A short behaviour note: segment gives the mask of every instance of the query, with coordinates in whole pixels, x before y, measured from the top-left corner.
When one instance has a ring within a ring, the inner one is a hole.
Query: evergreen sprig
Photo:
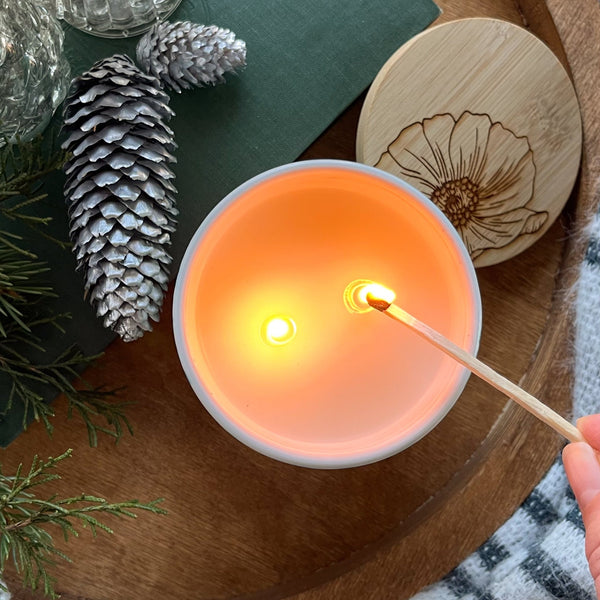
[[[9,343],[0,341],[0,371],[11,377],[11,388],[3,414],[13,409],[15,398],[23,404],[23,417],[22,422],[24,429],[31,419],[42,422],[50,435],[54,431],[50,418],[55,415],[52,407],[35,388],[36,384],[50,386],[55,392],[64,394],[68,404],[67,417],[71,418],[74,412],[78,413],[86,425],[90,446],[97,446],[98,433],[104,433],[119,440],[124,430],[134,433],[124,411],[128,403],[110,401],[120,389],[106,389],[99,387],[83,389],[75,387],[74,381],[83,381],[77,370],[91,363],[99,356],[85,356],[76,346],[72,346],[54,360],[46,364],[32,364],[26,357],[10,348]]]
[[[0,151],[0,215],[9,221],[19,221],[43,236],[65,248],[68,247],[68,243],[47,234],[41,227],[49,224],[52,218],[29,212],[30,208],[46,198],[47,194],[40,191],[43,181],[48,175],[61,168],[66,161],[67,155],[61,150],[57,150],[54,138],[45,141],[41,136],[29,142],[19,142],[15,144],[5,144]],[[22,236],[0,229],[0,241],[3,247],[11,248],[35,260],[36,255],[22,246]]]
[[[28,472],[22,475],[24,465],[20,464],[14,476],[7,476],[0,471],[0,575],[4,573],[7,562],[12,559],[17,572],[22,578],[23,586],[33,589],[42,589],[44,594],[54,599],[58,597],[54,588],[56,581],[48,571],[59,558],[70,562],[69,557],[57,548],[47,527],[56,527],[67,541],[70,536],[78,536],[77,523],[89,529],[94,537],[99,529],[110,534],[114,531],[98,518],[108,515],[136,518],[136,510],[148,511],[157,514],[167,514],[159,505],[164,499],[158,499],[145,503],[135,500],[114,503],[98,497],[85,494],[62,499],[56,494],[42,500],[34,489],[48,482],[62,478],[53,470],[59,462],[71,456],[71,449],[61,455],[42,462],[36,455]]]
[[[32,419],[42,422],[50,435],[53,429],[50,419],[55,413],[44,397],[44,391],[63,395],[67,398],[69,418],[76,412],[83,420],[87,428],[90,445],[96,446],[99,433],[107,434],[118,440],[126,429],[131,433],[131,427],[124,412],[127,403],[113,401],[118,390],[90,386],[80,376],[80,372],[98,356],[86,356],[75,346],[69,348],[58,357],[42,361],[38,357],[45,352],[42,335],[51,327],[64,331],[61,323],[71,315],[55,312],[48,301],[57,296],[43,278],[50,266],[25,247],[25,238],[2,227],[2,222],[17,221],[64,247],[69,245],[45,233],[44,228],[51,221],[51,217],[37,215],[32,209],[47,197],[40,187],[44,178],[64,164],[67,155],[56,149],[52,141],[45,144],[40,138],[30,142],[4,146],[0,151],[0,258],[0,374],[9,382],[10,391],[0,416],[4,416],[15,407],[15,402],[21,402],[23,409],[23,429]]]
[[[52,217],[40,216],[32,209],[47,197],[40,187],[43,178],[62,166],[66,157],[62,153],[48,150],[39,139],[26,144],[8,145],[0,150],[0,375],[9,382],[10,390],[0,417],[9,412],[18,401],[23,407],[23,428],[33,419],[42,422],[51,435],[53,410],[44,397],[44,390],[64,394],[68,404],[68,417],[77,412],[86,425],[90,444],[95,447],[99,432],[119,439],[125,429],[133,433],[124,411],[127,403],[113,401],[118,390],[89,386],[79,373],[98,356],[87,356],[74,345],[57,357],[41,360],[45,352],[44,340],[49,327],[64,332],[62,323],[70,315],[54,310],[50,301],[57,296],[43,278],[50,267],[27,247],[25,237],[6,229],[9,222],[15,222],[65,247],[69,245],[44,232]],[[43,461],[36,456],[26,474],[20,464],[14,476],[5,475],[0,464],[0,576],[4,575],[7,563],[12,562],[25,587],[40,589],[49,597],[56,598],[55,580],[47,570],[60,559],[70,561],[69,557],[55,546],[51,532],[52,528],[58,529],[65,539],[78,535],[76,525],[88,527],[94,536],[99,529],[112,534],[112,529],[100,520],[101,516],[134,517],[139,510],[160,514],[166,513],[158,505],[161,499],[145,503],[135,500],[114,503],[87,493],[65,498],[54,495],[42,497],[36,488],[61,477],[53,470],[58,463],[72,454],[69,450],[60,456]]]

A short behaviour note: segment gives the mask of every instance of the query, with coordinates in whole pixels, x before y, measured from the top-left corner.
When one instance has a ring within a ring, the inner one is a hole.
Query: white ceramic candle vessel
[[[234,190],[215,207],[191,240],[177,276],[173,313],[175,339],[183,368],[196,394],[213,417],[232,435],[255,450],[281,461],[313,468],[355,467],[389,457],[419,440],[446,415],[467,383],[468,371],[407,329],[399,328],[374,310],[361,314],[348,310],[343,295],[349,283],[361,278],[377,281],[396,291],[396,303],[470,352],[477,352],[481,323],[481,302],[473,265],[455,229],[430,200],[399,179],[369,166],[343,161],[319,160],[294,163],[262,173]]]

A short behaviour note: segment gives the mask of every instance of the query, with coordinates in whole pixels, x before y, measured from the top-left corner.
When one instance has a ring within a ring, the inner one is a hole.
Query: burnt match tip
[[[386,311],[391,305],[391,303],[385,300],[376,297],[369,293],[368,293],[366,297],[367,303],[373,308],[382,312]]]

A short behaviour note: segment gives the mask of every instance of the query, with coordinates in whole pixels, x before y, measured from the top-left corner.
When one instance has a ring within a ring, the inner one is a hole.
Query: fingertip
[[[586,415],[581,417],[577,419],[577,424],[578,428],[600,427],[600,414],[594,414],[590,415]]]
[[[575,442],[566,446],[563,451],[563,462],[569,481],[582,510],[600,493],[600,463],[598,460],[598,456],[592,447],[586,443],[582,442]]]
[[[582,417],[577,420],[577,427],[587,442],[593,447],[598,450],[600,450],[600,414],[595,414]]]
[[[577,455],[582,452],[587,452],[584,448],[590,446],[585,442],[573,442],[568,444],[563,448],[562,453],[563,462],[568,462],[569,464],[572,460],[573,455]]]

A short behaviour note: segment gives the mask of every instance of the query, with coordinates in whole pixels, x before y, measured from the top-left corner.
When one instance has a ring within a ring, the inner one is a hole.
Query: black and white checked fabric
[[[595,600],[596,596],[584,549],[584,530],[580,512],[567,480],[561,461],[559,456],[553,466],[515,514],[502,526],[475,552],[440,581],[417,594],[412,600]],[[575,327],[573,411],[576,417],[600,412],[600,214],[589,226],[590,239],[585,258],[581,266],[575,294]]]
[[[556,598],[574,600],[595,600],[596,596],[584,552],[584,531],[580,512],[570,489],[561,462],[557,460],[541,482],[518,510],[491,538],[441,581],[417,594],[412,600],[550,600]]]

